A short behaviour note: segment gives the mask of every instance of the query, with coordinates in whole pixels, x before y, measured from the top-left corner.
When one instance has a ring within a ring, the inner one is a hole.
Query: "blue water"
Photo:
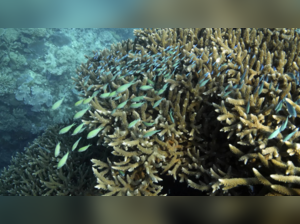
[[[110,48],[111,44],[116,43],[129,38],[133,39],[133,29],[19,29],[5,29],[1,28],[0,31],[0,141],[0,169],[8,165],[11,158],[16,152],[21,151],[50,125],[61,123],[69,118],[74,104],[78,99],[71,77],[75,75],[75,70],[82,63],[86,62],[84,55],[92,56],[94,51]],[[52,104],[63,97],[65,96],[64,104],[59,110],[54,113],[51,109]]]

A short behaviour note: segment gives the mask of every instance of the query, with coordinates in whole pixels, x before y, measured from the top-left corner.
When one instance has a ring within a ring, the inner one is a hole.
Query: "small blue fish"
[[[287,73],[289,77],[290,77],[295,80],[296,80],[296,78],[293,73],[289,73],[291,72]]]
[[[295,109],[291,104],[286,101],[285,101],[288,111],[290,115],[290,116],[295,117],[297,117],[297,113]]]
[[[55,154],[54,154],[56,158],[59,154],[60,152],[60,142],[58,142],[55,148]]]
[[[247,104],[246,107],[246,114],[248,114],[250,110],[250,99],[249,99]]]
[[[280,127],[274,131],[268,138],[268,139],[272,139],[276,137],[281,131],[280,130],[281,127]]]
[[[161,131],[162,130],[153,130],[155,131],[151,131],[143,135],[145,136],[142,137],[147,138],[145,137],[150,137],[155,134]]]
[[[157,107],[161,102],[161,101],[165,99],[166,98],[162,98],[156,102],[155,103],[153,106],[153,108]]]
[[[276,113],[280,111],[282,108],[283,100],[280,100],[276,107],[275,106],[275,111]]]
[[[288,122],[288,117],[287,117],[285,122],[283,124],[280,129],[280,132],[284,131],[287,126]]]
[[[146,95],[141,96],[135,97],[130,100],[133,102],[138,102],[144,99],[145,96],[146,98]]]
[[[99,132],[103,129],[105,128],[103,127],[100,126],[100,127],[89,132],[87,136],[87,139],[90,139],[98,135]]]
[[[124,108],[127,103],[128,100],[125,101],[119,104],[116,108],[116,109],[120,109]]]
[[[202,87],[206,85],[209,80],[210,79],[208,79],[204,81],[203,80],[205,79],[201,80],[199,84],[200,84],[200,87]]]
[[[260,86],[258,94],[260,94],[262,92],[264,85],[264,83],[263,80]]]
[[[175,121],[173,117],[173,112],[171,108],[170,110],[170,117],[172,122],[175,123]]]
[[[143,102],[139,103],[134,103],[130,105],[130,108],[134,108],[135,109],[140,107],[146,102]]]
[[[140,90],[146,91],[154,88],[153,87],[153,86],[148,85],[144,85],[140,87]]]
[[[141,119],[139,119],[132,121],[128,126],[128,128],[131,128],[135,126]]]
[[[69,154],[69,152],[67,152],[61,159],[58,164],[57,167],[57,169],[59,169],[65,165]]]
[[[272,80],[269,86],[269,90],[273,89],[272,88],[273,83]]]
[[[223,97],[225,97],[229,95],[232,91],[233,90],[230,91],[226,93],[224,93]]]
[[[73,145],[72,147],[72,151],[74,151],[78,145],[78,144],[82,137],[80,137]]]
[[[144,125],[148,127],[150,127],[154,125],[155,123],[154,121],[153,123],[147,122],[143,122]]]
[[[283,139],[283,142],[287,141],[297,132],[299,128],[297,128],[297,129],[288,135]]]
[[[229,88],[230,84],[229,84],[225,87],[224,91],[225,93],[228,88]]]
[[[64,134],[68,132],[76,123],[74,123],[70,125],[61,129],[59,132],[59,134]]]
[[[261,65],[260,71],[262,71],[264,67],[265,66]]]
[[[117,93],[121,93],[127,90],[130,86],[134,84],[135,80],[136,79],[133,80],[130,82],[119,87],[118,88],[116,91]]]
[[[53,110],[54,110],[58,109],[61,105],[65,97],[61,98],[63,99],[57,101],[57,102],[53,104],[52,109]]]

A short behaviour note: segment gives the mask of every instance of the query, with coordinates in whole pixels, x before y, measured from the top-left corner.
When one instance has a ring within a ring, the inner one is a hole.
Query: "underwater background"
[[[136,196],[177,195],[300,195],[300,144],[296,141],[300,136],[300,94],[300,56],[299,29],[290,28],[146,28],[142,29],[0,29],[0,42],[0,108],[0,195],[34,195],[53,196],[101,195]]]
[[[119,28],[111,29],[107,28],[97,29],[81,28],[83,29],[68,28],[64,29],[52,28],[26,28],[22,29],[14,28],[0,28],[0,169],[8,165],[12,156],[17,152],[21,152],[28,143],[32,141],[46,129],[50,125],[62,123],[73,117],[72,112],[75,108],[74,104],[78,99],[71,77],[75,75],[76,68],[86,60],[84,55],[92,56],[92,51],[110,48],[111,44],[116,43],[129,38],[133,39],[133,29],[129,28],[117,29]],[[52,111],[51,107],[53,103],[62,98],[65,97],[63,106],[57,111]]]

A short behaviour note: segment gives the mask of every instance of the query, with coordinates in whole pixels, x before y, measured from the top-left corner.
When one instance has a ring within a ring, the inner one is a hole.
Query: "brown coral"
[[[57,169],[57,163],[64,153],[72,147],[73,141],[79,137],[65,136],[57,135],[58,131],[64,126],[60,125],[55,125],[47,129],[44,134],[36,139],[21,153],[17,153],[15,157],[12,158],[10,167],[1,171],[0,182],[0,195],[21,196],[67,196],[90,195],[98,195],[102,192],[97,192],[92,188],[96,183],[94,179],[93,174],[90,168],[90,164],[89,159],[97,154],[98,157],[100,152],[91,150],[88,154],[71,153],[65,166],[61,169]],[[54,155],[54,150],[57,141],[61,141],[61,155],[55,159]],[[82,143],[86,142],[84,139]]]
[[[99,134],[98,144],[114,147],[112,153],[122,160],[107,160],[107,163],[94,159],[94,172],[97,178],[97,188],[109,191],[108,195],[158,195],[163,188],[159,184],[165,173],[194,188],[214,195],[251,194],[299,194],[299,182],[296,170],[299,169],[299,145],[295,142],[300,134],[296,129],[299,109],[298,103],[299,85],[299,36],[294,29],[250,29],[152,29],[136,30],[134,43],[130,40],[112,46],[110,50],[98,52],[77,70],[78,76],[73,78],[84,99],[93,95],[92,108],[83,121],[91,130],[101,126],[105,128]],[[142,120],[132,128],[128,127],[129,123],[137,119]],[[153,103],[165,97],[156,108]],[[141,96],[140,105],[133,100]],[[250,188],[234,188],[240,185],[244,185]],[[252,185],[261,186],[253,191]],[[289,116],[286,128],[282,127]],[[118,92],[119,87],[127,88]],[[147,133],[155,133],[147,137]]]

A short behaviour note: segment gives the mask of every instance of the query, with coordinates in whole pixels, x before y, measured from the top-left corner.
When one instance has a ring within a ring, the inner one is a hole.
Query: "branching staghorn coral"
[[[299,147],[296,141],[300,134],[297,128],[300,109],[299,90],[299,36],[294,29],[146,29],[135,31],[136,39],[112,45],[111,49],[98,52],[85,63],[80,66],[77,71],[78,76],[73,78],[85,102],[90,102],[91,108],[81,120],[91,130],[102,127],[101,131],[97,134],[99,144],[113,147],[112,154],[117,157],[113,160],[101,161],[93,158],[93,170],[98,182],[96,188],[107,190],[107,195],[160,195],[162,188],[159,184],[165,174],[170,175],[191,187],[212,195],[262,194],[275,195],[279,194],[288,195],[299,194]],[[247,186],[247,188],[237,188],[237,186]],[[259,187],[253,189],[253,184]]]
[[[0,195],[21,196],[67,196],[90,195],[100,195],[102,192],[97,192],[92,188],[96,183],[91,170],[89,167],[89,160],[95,151],[91,151],[87,154],[72,153],[65,166],[61,169],[57,169],[57,163],[64,153],[72,147],[73,141],[79,137],[65,136],[57,136],[57,132],[62,126],[58,124],[47,129],[43,135],[34,140],[35,141],[25,148],[25,152],[17,153],[15,157],[12,158],[10,166],[1,171],[0,180]],[[55,145],[58,140],[61,146],[61,154],[56,159],[54,156]],[[86,140],[82,140],[83,144]],[[99,154],[96,150],[96,154],[99,155]]]

